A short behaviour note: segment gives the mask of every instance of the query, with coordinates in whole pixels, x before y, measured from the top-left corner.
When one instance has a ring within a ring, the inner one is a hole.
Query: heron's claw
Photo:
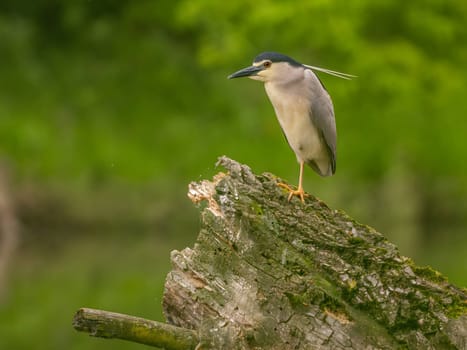
[[[310,196],[300,187],[297,189],[292,188],[292,187],[287,184],[283,183],[278,183],[277,185],[282,188],[283,188],[289,192],[288,199],[289,202],[292,198],[294,196],[300,197],[301,202],[304,203],[305,201],[305,197],[306,197]]]

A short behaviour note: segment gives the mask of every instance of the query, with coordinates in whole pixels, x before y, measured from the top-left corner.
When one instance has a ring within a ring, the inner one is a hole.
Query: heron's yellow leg
[[[304,168],[304,162],[302,161],[301,160],[300,165],[299,182],[298,187],[296,190],[284,183],[278,183],[278,186],[285,189],[289,192],[288,201],[290,201],[294,195],[300,197],[301,202],[304,203],[304,198],[308,196],[305,192],[302,185],[302,181]]]

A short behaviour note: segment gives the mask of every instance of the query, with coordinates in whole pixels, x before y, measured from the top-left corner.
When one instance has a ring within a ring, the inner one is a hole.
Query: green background
[[[250,64],[258,52],[274,50],[287,54],[301,62],[357,75],[351,82],[320,74],[334,102],[338,131],[337,175],[322,179],[306,168],[304,189],[383,233],[418,264],[429,264],[460,286],[467,286],[467,136],[467,2],[462,0],[374,1],[315,1],[275,2],[266,0],[226,2],[210,0],[191,1],[3,0],[0,6],[0,161],[10,180],[7,188],[20,224],[20,239],[1,289],[0,310],[0,349],[138,349],[144,346],[112,340],[92,339],[71,329],[73,311],[82,306],[100,308],[162,320],[161,303],[164,279],[170,268],[169,251],[193,245],[199,228],[198,210],[186,198],[188,182],[210,178],[220,170],[214,167],[217,157],[224,154],[250,166],[256,172],[271,172],[296,184],[299,169],[292,151],[288,148],[261,83],[246,80],[226,80],[227,75]]]

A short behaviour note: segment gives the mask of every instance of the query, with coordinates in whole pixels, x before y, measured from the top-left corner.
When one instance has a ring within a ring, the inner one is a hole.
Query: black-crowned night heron
[[[304,163],[306,163],[321,176],[330,176],[334,174],[336,169],[336,126],[332,102],[330,96],[313,70],[319,71],[346,79],[349,79],[354,76],[317,67],[302,64],[287,56],[276,52],[265,52],[258,55],[254,60],[252,66],[240,70],[232,74],[228,78],[246,77],[264,82],[266,92],[274,108],[278,120],[288,142],[295,154],[300,165],[299,182],[296,190],[285,184],[278,184],[289,191],[288,201],[294,196],[299,196],[303,203],[305,195],[302,183]]]

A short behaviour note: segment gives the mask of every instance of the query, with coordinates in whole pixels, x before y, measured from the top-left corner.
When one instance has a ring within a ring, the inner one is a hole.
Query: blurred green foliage
[[[287,147],[261,85],[250,81],[228,81],[225,76],[249,64],[257,53],[270,50],[286,53],[300,61],[360,76],[350,82],[327,76],[320,76],[334,100],[338,129],[338,156],[337,175],[323,180],[307,170],[304,188],[385,233],[418,262],[431,264],[459,284],[467,284],[467,260],[461,249],[466,246],[465,229],[467,222],[467,64],[467,2],[461,0],[389,1],[297,1],[292,3],[263,0],[230,2],[177,0],[173,1],[4,0],[0,5],[0,157],[13,167],[16,190],[32,183],[35,190],[46,194],[60,190],[59,208],[71,211],[70,217],[107,215],[117,221],[135,208],[150,207],[156,217],[135,214],[126,231],[135,240],[147,241],[156,238],[142,234],[138,219],[148,223],[158,240],[165,242],[170,234],[188,242],[196,235],[196,210],[179,212],[191,224],[172,232],[159,229],[168,225],[156,214],[168,206],[177,209],[182,205],[187,182],[214,175],[215,157],[224,154],[250,165],[256,172],[271,171],[295,184],[298,168],[293,154]],[[18,320],[19,333],[9,328],[10,338],[2,336],[0,342],[17,342],[19,335],[31,333],[30,344],[23,338],[17,348],[72,348],[72,344],[101,348],[108,345],[73,334],[68,324],[57,333],[65,338],[48,346],[38,321],[53,322],[44,306],[33,321],[14,314],[27,311],[21,292],[31,275],[28,257],[39,253],[30,247],[39,225],[56,221],[46,217],[62,215],[62,211],[40,211],[44,217],[26,216],[24,247],[29,248],[13,279],[10,312],[0,314],[0,323]],[[56,283],[38,277],[30,283],[39,285],[34,303],[41,304],[65,284],[75,291],[72,303],[60,298],[59,308],[84,306],[93,292],[74,279],[92,270],[92,259],[84,259],[59,272]],[[123,292],[108,275],[117,273],[110,262],[98,293],[110,293],[117,299]],[[132,250],[132,261],[121,267],[124,277],[146,262],[138,262],[138,247],[118,239],[122,246]],[[149,291],[142,285],[140,311],[157,303],[147,295],[160,296],[161,285]],[[92,196],[103,188],[110,193],[105,204],[98,206]],[[154,249],[154,255],[168,262],[169,246]],[[81,220],[65,222],[48,231],[64,231]],[[67,265],[73,259],[63,252],[57,262]],[[140,192],[138,199],[126,201],[129,192]],[[159,271],[140,269],[155,276]],[[156,277],[162,283],[166,270]],[[95,307],[103,307],[106,303],[95,302]],[[43,240],[50,239],[42,228]],[[67,234],[64,242],[75,236]],[[120,305],[133,305],[127,300]]]

